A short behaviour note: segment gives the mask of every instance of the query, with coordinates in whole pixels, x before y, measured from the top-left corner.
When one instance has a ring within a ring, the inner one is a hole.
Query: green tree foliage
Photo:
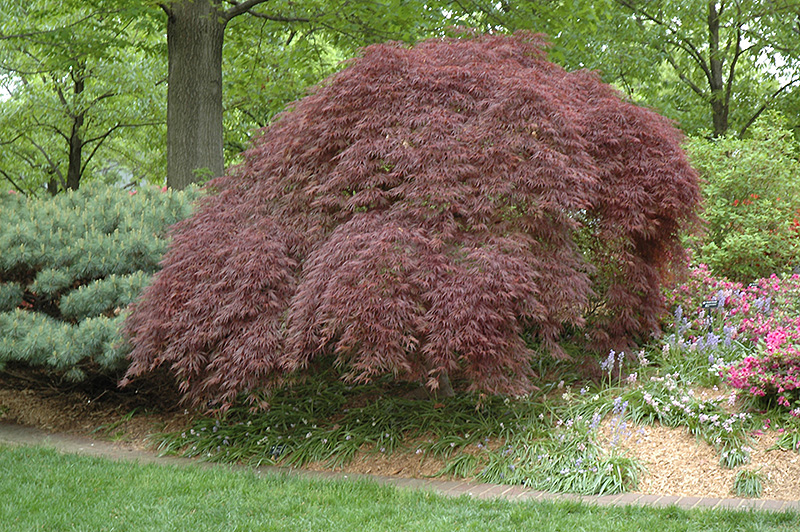
[[[679,123],[683,131],[693,134],[706,129],[718,137],[731,129],[741,135],[765,110],[785,107],[788,102],[797,102],[800,79],[800,31],[798,27],[798,6],[793,2],[682,0],[566,0],[545,3],[531,0],[490,3],[466,0],[459,3],[469,10],[485,12],[488,19],[507,29],[529,28],[549,34],[554,42],[553,57],[568,68],[585,67],[601,71],[605,80],[625,90],[629,95],[654,107]]]
[[[167,244],[167,227],[189,215],[196,192],[192,189],[181,193],[149,187],[132,193],[114,187],[88,184],[79,190],[44,199],[24,198],[21,194],[7,193],[0,195],[0,211],[4,215],[0,230],[0,366],[11,361],[45,368],[68,379],[80,380],[88,373],[113,374],[125,367],[125,349],[119,340],[118,330],[125,308],[139,293],[156,269]]]
[[[642,69],[640,64],[618,60],[616,72],[622,81],[628,79],[630,87],[686,125],[686,129],[707,128],[716,136],[724,135],[730,129],[741,135],[765,109],[776,106],[778,98],[800,83],[800,48],[796,31],[797,7],[784,2],[766,3],[759,0],[729,1],[696,0],[641,2],[634,0],[615,0],[622,9],[620,15],[628,18],[631,31],[625,43],[625,58],[646,55],[652,64],[666,67],[666,75],[653,76],[659,69]],[[640,54],[643,43],[651,50],[651,54]],[[702,124],[691,123],[701,116]]]
[[[111,1],[89,3],[75,0],[62,2],[54,10],[51,2],[41,1],[0,0],[0,11],[3,15],[0,31],[0,179],[5,187],[27,194],[37,194],[45,188],[52,194],[68,189],[76,190],[85,179],[137,181],[144,177],[163,176],[164,160],[163,148],[165,96],[163,83],[158,83],[166,74],[166,62],[151,24],[137,23]]]
[[[254,17],[239,17],[230,22],[223,52],[223,116],[225,157],[226,165],[238,160],[241,153],[249,147],[254,131],[268,126],[276,114],[283,110],[286,105],[303,97],[309,88],[341,67],[345,59],[351,55],[347,46],[335,46],[327,36],[319,32],[307,30],[288,31],[279,24]]]
[[[752,136],[746,139],[726,137],[711,141],[700,138],[691,139],[686,146],[694,165],[704,178],[705,216],[708,222],[706,235],[692,242],[696,261],[707,263],[714,273],[739,281],[747,282],[776,273],[785,273],[800,265],[800,176],[799,145],[777,114],[770,113],[751,127]]]

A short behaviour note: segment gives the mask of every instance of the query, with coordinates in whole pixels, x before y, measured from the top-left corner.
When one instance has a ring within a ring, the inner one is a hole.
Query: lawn
[[[650,531],[783,531],[800,529],[800,515],[794,512],[776,513],[748,511],[658,509],[633,507],[599,507],[569,502],[509,502],[501,500],[477,500],[466,497],[449,498],[426,492],[403,490],[366,481],[337,481],[312,479],[217,466],[212,468],[141,465],[58,453],[44,448],[0,447],[0,529],[7,531],[166,531],[317,530],[424,531],[451,530],[532,531],[579,530]]]

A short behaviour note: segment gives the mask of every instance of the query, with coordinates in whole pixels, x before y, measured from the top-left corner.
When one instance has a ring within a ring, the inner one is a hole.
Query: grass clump
[[[743,469],[738,472],[734,481],[733,491],[737,496],[759,498],[763,490],[763,479],[761,473],[758,471]]]

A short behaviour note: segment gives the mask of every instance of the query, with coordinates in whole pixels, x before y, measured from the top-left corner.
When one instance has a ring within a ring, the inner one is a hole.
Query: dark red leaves
[[[556,355],[563,325],[577,327],[602,347],[652,332],[662,308],[658,290],[665,267],[682,254],[677,237],[698,203],[697,179],[680,149],[678,132],[663,118],[626,102],[589,72],[569,73],[546,60],[538,36],[518,35],[428,41],[410,49],[392,45],[374,45],[263,132],[241,165],[213,183],[218,193],[207,198],[195,216],[176,228],[174,241],[160,273],[131,314],[126,326],[134,347],[128,379],[167,363],[192,403],[229,404],[239,393],[278,383],[281,376],[305,370],[317,356],[333,355],[347,378],[362,382],[384,373],[434,386],[442,372],[467,382],[471,388],[500,393],[522,393],[531,387],[531,352],[522,339],[523,331],[533,331]]]

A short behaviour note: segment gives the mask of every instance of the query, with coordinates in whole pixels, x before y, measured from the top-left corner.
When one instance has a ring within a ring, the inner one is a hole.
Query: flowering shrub
[[[800,204],[800,162],[797,157],[798,145],[792,133],[782,125],[786,122],[779,115],[769,114],[754,124],[751,138],[693,139],[685,145],[694,166],[704,179],[705,215],[708,223],[706,234],[693,243],[696,259],[710,265],[713,272],[738,281],[747,282],[776,273],[783,274],[798,266],[800,255]]]
[[[757,397],[775,396],[779,405],[790,408],[800,405],[800,354],[798,347],[800,340],[797,326],[792,329],[779,326],[769,332],[758,356],[747,356],[740,362],[730,367],[727,372],[728,383],[735,388],[743,389]],[[793,416],[798,411],[793,410]]]
[[[709,360],[711,367],[719,372],[730,385],[757,397],[773,398],[782,406],[795,409],[800,405],[800,275],[794,274],[783,279],[774,275],[759,279],[747,286],[712,276],[706,264],[691,268],[688,281],[672,290],[666,298],[673,311],[672,334],[667,336],[665,350],[681,348],[707,352],[712,359],[719,348],[737,342],[742,348],[734,360]],[[704,308],[703,302],[712,302],[717,306]]]

